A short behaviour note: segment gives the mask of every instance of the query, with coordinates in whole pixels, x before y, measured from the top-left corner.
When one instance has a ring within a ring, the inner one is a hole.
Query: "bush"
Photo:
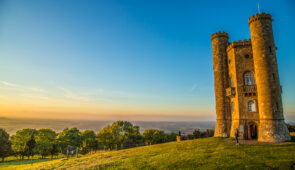
[[[287,124],[287,129],[288,127],[289,132],[295,132],[295,125]]]

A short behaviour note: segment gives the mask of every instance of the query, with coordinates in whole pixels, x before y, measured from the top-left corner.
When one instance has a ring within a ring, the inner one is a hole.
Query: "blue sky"
[[[215,120],[215,107],[211,41],[210,36],[217,31],[227,31],[230,36],[230,41],[250,38],[248,19],[251,15],[257,13],[257,0],[241,1],[152,1],[137,1],[133,0],[119,1],[109,0],[99,1],[89,0],[85,1],[71,0],[26,0],[6,1],[0,0],[0,106],[5,108],[0,112],[0,116],[5,116],[79,118],[117,119],[170,120]],[[295,70],[294,66],[295,60],[295,40],[292,32],[295,28],[295,2],[291,0],[282,0],[264,1],[260,0],[261,11],[270,13],[274,19],[273,25],[275,41],[278,48],[277,52],[280,80],[283,87],[283,98],[285,115],[288,120],[295,120]]]

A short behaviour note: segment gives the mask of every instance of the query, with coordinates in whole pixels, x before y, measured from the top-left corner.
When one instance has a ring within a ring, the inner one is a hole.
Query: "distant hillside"
[[[49,119],[43,119],[21,118],[10,118],[0,117],[0,128],[4,128],[10,135],[14,134],[18,130],[26,128],[33,128],[37,129],[44,128],[50,128],[58,132],[62,131],[63,129],[68,128],[76,127],[82,131],[88,129],[94,130],[96,132],[104,127],[109,124],[116,121],[91,120],[81,120],[59,119],[55,120]],[[214,129],[215,125],[215,121],[183,122],[172,122],[150,121],[132,121],[133,124],[139,126],[141,131],[143,131],[146,129],[153,128],[162,130],[166,132],[177,132],[180,130],[185,133],[192,133],[195,129],[199,129],[203,130],[208,129]]]
[[[5,163],[0,164],[0,169],[67,169],[82,169],[86,168],[97,169],[177,169],[294,169],[295,165],[295,142],[290,142],[286,144],[276,145],[236,145],[228,141],[232,139],[208,138],[204,138],[202,139],[190,140],[179,142],[174,142],[149,146],[140,147],[116,151],[110,151],[102,152],[77,158],[72,158],[68,160],[57,160],[31,164],[27,163],[26,165],[17,165],[17,162]]]

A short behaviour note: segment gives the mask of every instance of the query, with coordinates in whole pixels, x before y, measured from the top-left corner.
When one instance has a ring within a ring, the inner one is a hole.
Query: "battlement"
[[[232,49],[233,48],[244,46],[251,46],[251,39],[246,39],[242,41],[240,39],[237,43],[237,41],[234,41],[228,45],[227,50],[228,51]]]
[[[266,13],[260,13],[262,14],[257,13],[256,15],[252,15],[248,20],[249,25],[253,22],[257,21],[258,20],[263,20],[268,19],[272,21],[273,21],[273,20],[270,14]]]
[[[213,38],[222,37],[229,37],[228,33],[224,32],[215,32],[217,33],[213,33],[211,37],[211,40],[215,39]]]

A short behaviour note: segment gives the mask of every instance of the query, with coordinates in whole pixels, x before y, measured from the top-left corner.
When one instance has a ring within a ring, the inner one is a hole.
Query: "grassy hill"
[[[291,142],[279,145],[236,145],[228,141],[232,139],[207,138],[201,138],[203,139],[190,140],[179,142],[172,142],[168,143],[122,150],[101,152],[67,160],[60,159],[51,161],[47,160],[39,160],[31,164],[29,161],[19,162],[9,162],[0,164],[0,169],[62,169],[66,168],[71,169],[82,169],[86,168],[97,169],[233,169],[254,169],[295,169],[295,142]]]

